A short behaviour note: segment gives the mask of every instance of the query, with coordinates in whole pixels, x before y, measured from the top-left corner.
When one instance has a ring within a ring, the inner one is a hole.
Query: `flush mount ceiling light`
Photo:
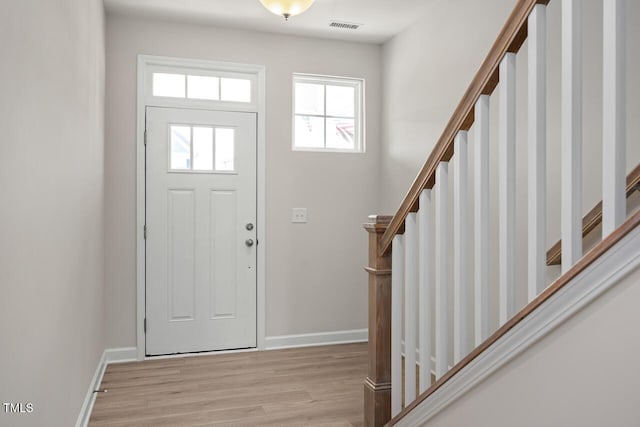
[[[274,14],[282,16],[287,20],[292,16],[298,15],[306,11],[314,2],[314,0],[259,0],[262,5],[268,10]]]

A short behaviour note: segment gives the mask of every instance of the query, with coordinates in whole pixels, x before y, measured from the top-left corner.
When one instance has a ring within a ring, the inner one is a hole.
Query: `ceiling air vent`
[[[330,27],[334,28],[352,30],[356,30],[360,28],[362,24],[344,22],[336,21],[331,21],[329,25]]]

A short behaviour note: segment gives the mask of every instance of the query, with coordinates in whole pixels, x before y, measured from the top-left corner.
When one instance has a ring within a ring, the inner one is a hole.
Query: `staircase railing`
[[[626,136],[625,21],[624,0],[603,0],[603,70],[602,201],[601,206],[602,240],[584,255],[583,250],[582,184],[582,0],[562,0],[561,124],[561,249],[556,258],[561,258],[561,277],[546,286],[547,251],[546,242],[547,185],[546,178],[547,93],[546,10],[549,0],[519,0],[394,217],[373,217],[365,227],[370,234],[369,261],[369,372],[365,384],[365,425],[393,425],[423,401],[639,224],[640,212],[626,218]],[[528,228],[527,233],[527,306],[516,308],[516,156],[516,54],[528,39],[528,94],[527,147]],[[498,109],[498,330],[489,330],[490,245],[489,98],[497,89]],[[473,188],[468,188],[468,162],[473,161]],[[449,290],[453,290],[452,325],[450,321]],[[473,159],[469,159],[468,143],[476,144]],[[474,230],[469,230],[468,214],[473,216]],[[473,212],[469,212],[467,201],[473,195]],[[474,129],[474,141],[469,141],[468,130]],[[473,236],[472,251],[467,250]]]
[[[583,237],[585,237],[595,230],[598,226],[602,224],[602,202],[600,202],[585,215],[582,221],[583,225],[582,230]],[[627,177],[626,192],[626,197],[628,198],[636,191],[640,191],[640,165],[637,165]],[[557,241],[547,252],[547,265],[559,265],[561,262],[561,241]]]

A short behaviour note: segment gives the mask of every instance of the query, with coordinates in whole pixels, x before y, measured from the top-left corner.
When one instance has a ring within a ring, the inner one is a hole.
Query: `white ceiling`
[[[279,33],[374,43],[382,43],[401,31],[417,20],[434,0],[316,0],[309,10],[301,15],[293,17],[288,21],[269,12],[256,0],[104,0],[107,12],[143,16],[149,16],[223,26]],[[358,30],[349,30],[333,29],[328,26],[331,20],[363,24]]]

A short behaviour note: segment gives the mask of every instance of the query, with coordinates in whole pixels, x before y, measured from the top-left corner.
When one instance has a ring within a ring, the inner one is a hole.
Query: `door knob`
[[[245,245],[248,247],[249,247],[253,246],[254,242],[253,239],[248,239],[245,241]]]

